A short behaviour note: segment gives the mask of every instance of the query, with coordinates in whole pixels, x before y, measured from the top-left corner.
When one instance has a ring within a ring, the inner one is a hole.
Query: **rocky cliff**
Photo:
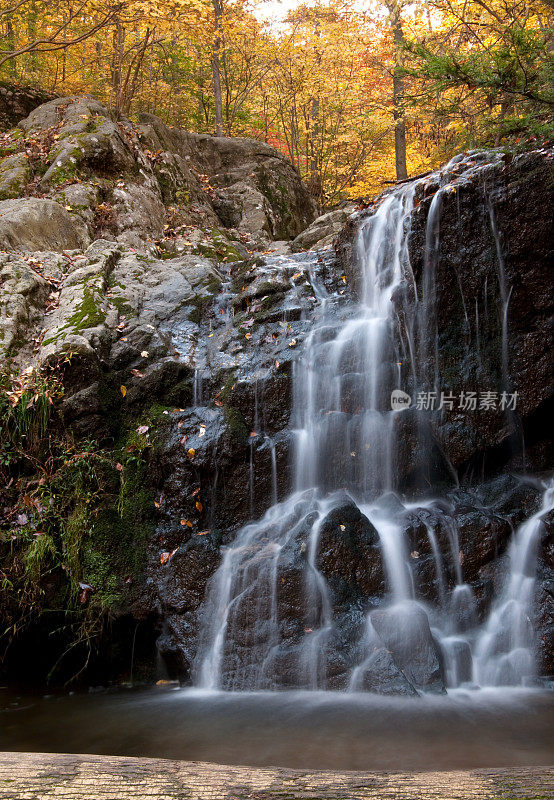
[[[56,99],[36,109],[1,141],[0,186],[0,351],[4,360],[1,568],[7,588],[3,626],[14,630],[5,664],[9,674],[25,673],[31,647],[43,648],[37,670],[66,678],[84,669],[89,681],[125,676],[132,642],[137,674],[153,679],[156,646],[172,676],[189,680],[207,582],[220,562],[220,545],[232,542],[239,527],[285,497],[291,487],[293,366],[319,311],[318,286],[337,296],[340,320],[358,286],[354,241],[365,212],[350,217],[338,242],[338,259],[330,249],[293,254],[282,240],[295,238],[314,220],[315,208],[295,171],[281,155],[261,143],[188,134],[147,116],[139,125],[111,121],[106,109],[89,97]],[[552,313],[548,267],[551,263],[552,153],[540,152],[521,157],[477,156],[459,166],[459,175],[436,173],[419,189],[409,245],[416,285],[422,286],[430,205],[442,184],[456,187],[442,195],[440,253],[434,253],[438,368],[453,390],[502,388],[502,298],[508,292],[509,389],[521,392],[520,419],[503,416],[473,417],[451,413],[430,420],[436,455],[431,479],[442,488],[443,502],[411,511],[392,496],[417,556],[412,565],[424,598],[434,600],[438,590],[427,532],[430,526],[446,541],[451,517],[459,527],[461,558],[483,615],[491,599],[513,526],[537,509],[540,494],[536,481],[498,474],[500,467],[521,471],[521,431],[527,435],[527,460],[536,473],[548,466]],[[337,653],[348,646],[348,632],[367,606],[378,608],[385,580],[371,524],[344,503],[340,537],[333,517],[322,529],[321,568],[333,588],[344,623]],[[552,671],[552,527],[548,522],[541,551],[540,618],[544,672]],[[417,434],[405,413],[399,490],[417,497],[423,466],[418,460]],[[292,630],[301,616],[301,565],[295,550],[283,578],[283,605]],[[341,211],[296,240],[295,249],[326,243],[343,220]],[[399,341],[415,297],[397,298]],[[344,680],[341,656],[335,655],[336,686]],[[430,347],[422,348],[423,371],[429,369]],[[437,682],[436,662],[424,681]]]

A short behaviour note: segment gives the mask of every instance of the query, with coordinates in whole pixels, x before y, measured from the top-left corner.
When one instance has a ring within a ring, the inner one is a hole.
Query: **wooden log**
[[[316,771],[275,768],[257,768],[159,759],[88,755],[25,753],[0,753],[0,800],[290,800],[294,798],[306,800],[448,800],[550,800],[554,797],[554,768],[544,767],[420,773]]]

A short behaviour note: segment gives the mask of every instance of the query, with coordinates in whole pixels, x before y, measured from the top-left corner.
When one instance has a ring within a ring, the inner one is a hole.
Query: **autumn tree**
[[[384,0],[388,13],[389,23],[392,31],[394,63],[392,73],[393,109],[394,123],[396,178],[404,181],[408,176],[406,158],[406,133],[404,85],[404,52],[406,43],[402,25],[402,12],[404,4],[403,0]]]
[[[107,4],[93,0],[83,0],[75,4],[65,0],[54,0],[54,2],[43,2],[39,0],[15,0],[0,10],[0,23],[2,27],[0,53],[0,68],[7,62],[13,63],[23,57],[40,53],[52,53],[58,51],[65,51],[84,42],[109,26],[121,9],[122,3]]]
[[[427,104],[433,107],[433,113],[447,125],[456,129],[459,144],[499,144],[505,137],[538,136],[552,136],[554,117],[554,3],[544,0],[434,0],[433,9],[438,22],[433,31],[409,41],[406,50],[410,62],[405,72],[415,79],[418,90],[413,95],[413,101],[421,106]]]
[[[223,136],[223,107],[221,83],[221,60],[222,38],[223,0],[212,0],[214,16],[214,37],[212,59],[212,74],[214,98],[215,128],[215,132],[216,136]]]

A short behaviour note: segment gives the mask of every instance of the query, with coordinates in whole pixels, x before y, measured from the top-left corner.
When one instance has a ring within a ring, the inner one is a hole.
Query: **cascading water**
[[[436,684],[435,678],[424,678],[401,664],[410,658],[410,648],[437,666],[443,661],[447,685],[525,683],[533,678],[533,639],[529,619],[533,594],[534,556],[540,513],[515,532],[512,547],[512,570],[504,596],[480,631],[472,589],[463,579],[456,521],[444,511],[441,534],[431,524],[425,527],[435,574],[437,606],[420,603],[412,564],[420,555],[411,551],[391,503],[401,503],[392,493],[397,489],[397,422],[405,410],[391,410],[391,391],[402,388],[402,375],[415,387],[438,388],[436,326],[433,318],[435,266],[439,256],[440,188],[432,202],[427,221],[426,270],[420,302],[409,260],[408,241],[417,182],[390,192],[360,227],[357,244],[362,276],[360,300],[343,322],[337,323],[335,300],[313,274],[311,278],[321,312],[293,369],[293,405],[295,492],[283,502],[277,504],[276,477],[272,478],[273,505],[261,520],[246,525],[224,551],[222,561],[210,584],[204,607],[195,670],[195,684],[206,689],[255,690],[287,687],[312,689],[345,688],[378,690],[383,671],[391,677],[390,652],[395,660],[396,678],[414,691]],[[329,552],[329,531],[348,537],[354,529],[370,555],[377,547],[389,598],[365,605],[355,598],[346,613],[335,606],[335,600],[344,596],[347,584],[323,571],[321,551]],[[415,312],[405,318],[399,350],[393,295],[400,284],[409,285],[415,300]],[[420,362],[427,363],[427,375],[417,375],[417,350]],[[542,513],[554,502],[550,489]],[[423,340],[432,343],[422,355]],[[354,520],[349,528],[345,520],[349,513]]]

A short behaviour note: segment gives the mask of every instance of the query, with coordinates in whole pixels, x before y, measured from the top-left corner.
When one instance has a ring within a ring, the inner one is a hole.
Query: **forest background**
[[[501,145],[517,149],[547,145],[554,132],[554,0],[312,0],[283,7],[272,0],[1,0],[0,5],[0,81],[41,88],[59,95],[90,93],[108,105],[116,116],[138,118],[143,111],[159,115],[168,124],[215,135],[256,137],[278,148],[292,160],[322,207],[374,195],[390,182],[423,173],[464,148]]]

